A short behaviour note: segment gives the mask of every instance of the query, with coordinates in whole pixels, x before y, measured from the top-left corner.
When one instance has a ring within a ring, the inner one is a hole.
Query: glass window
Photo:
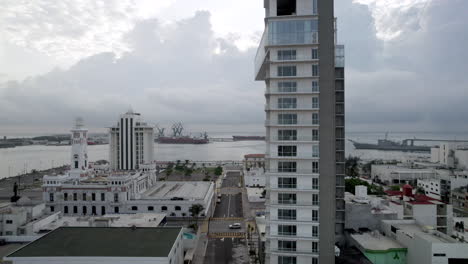
[[[297,67],[295,66],[278,66],[277,70],[277,76],[281,77],[286,76],[296,76],[297,74]]]
[[[278,209],[278,219],[281,220],[296,220],[296,210],[294,209]]]
[[[105,201],[105,193],[101,193],[101,201]]]
[[[278,235],[295,236],[296,236],[297,232],[297,227],[294,225],[278,225]]]
[[[68,199],[68,193],[64,193],[64,201],[67,201]]]
[[[78,213],[78,207],[77,206],[73,206],[73,213],[76,214]]]
[[[316,205],[315,206],[319,205],[319,195],[317,194],[313,194],[312,197],[312,205]]]
[[[268,32],[269,44],[272,45],[295,44],[314,44],[318,42],[317,36],[318,26],[318,19],[312,19],[310,20],[294,20],[274,21],[270,21],[268,26],[269,30]]]
[[[312,148],[312,157],[317,158],[319,157],[319,146],[317,145],[313,145]]]
[[[312,244],[312,252],[318,252],[318,242],[313,241]]]
[[[278,53],[278,60],[295,60],[296,58],[296,50],[279,50]]]
[[[137,211],[138,209],[138,207],[136,206],[132,206],[131,209],[133,211]]]
[[[319,76],[319,65],[317,64],[313,64],[312,67],[312,76],[316,77]]]
[[[297,140],[297,130],[278,130],[278,140],[294,141]]]
[[[319,162],[317,161],[313,161],[312,164],[312,173],[319,173]]]
[[[319,82],[317,80],[313,80],[312,83],[312,92],[319,92]]]
[[[85,201],[86,201],[86,193],[83,193],[82,196],[82,200]]]
[[[318,14],[318,7],[317,0],[313,0],[313,14]]]
[[[313,129],[312,132],[312,140],[314,141],[318,141],[319,139],[319,130],[317,129]]]
[[[312,226],[312,236],[314,237],[318,237],[318,226]]]
[[[278,264],[297,264],[297,261],[295,256],[278,256]]]
[[[297,146],[278,146],[278,156],[296,156],[297,154]]]
[[[279,240],[278,243],[278,250],[283,251],[293,252],[296,251],[296,241],[285,241]]]
[[[317,178],[312,178],[312,189],[317,190],[319,189],[319,179]]]
[[[297,124],[297,114],[278,114],[278,124],[283,124],[288,125],[293,124]]]
[[[318,48],[313,48],[312,51],[312,59],[314,60],[319,59],[318,54]]]
[[[288,109],[296,108],[297,106],[297,99],[295,98],[278,98],[278,108],[283,109]]]
[[[278,179],[278,188],[297,188],[297,179],[295,178],[287,178],[281,177],[279,178]]]
[[[294,193],[278,193],[278,203],[281,204],[296,204],[297,200],[296,194]]]
[[[314,109],[318,109],[319,107],[319,98],[317,97],[312,97],[312,108]]]
[[[318,258],[312,258],[312,264],[318,264],[319,262],[318,263]]]
[[[281,162],[278,162],[278,172],[296,172],[296,168],[297,164],[296,162],[283,161],[279,161]]]
[[[119,197],[118,193],[114,193],[114,202],[118,202],[119,201]]]
[[[312,210],[312,221],[317,222],[318,220],[318,210]]]
[[[278,82],[278,89],[280,93],[284,93],[295,92],[297,91],[297,82],[289,81],[285,81],[283,82]]]
[[[49,193],[49,198],[50,202],[53,202],[54,200],[54,194],[53,193]]]
[[[314,125],[318,125],[319,123],[319,114],[317,113],[312,113],[312,124]]]
[[[96,199],[96,194],[94,193],[92,193],[92,201],[95,201]]]

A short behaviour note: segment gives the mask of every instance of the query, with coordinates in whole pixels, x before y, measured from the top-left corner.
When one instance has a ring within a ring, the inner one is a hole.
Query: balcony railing
[[[315,202],[311,200],[293,200],[295,201],[287,200],[276,200],[274,201],[270,201],[269,205],[280,206],[318,206],[321,204],[317,201],[318,202]]]
[[[314,89],[311,87],[301,87],[293,88],[288,90],[284,89],[281,92],[280,89],[277,87],[270,87],[265,90],[265,94],[309,94],[317,94],[319,93],[319,89],[318,88]]]
[[[291,110],[298,111],[318,111],[319,109],[319,107],[318,106],[308,105],[284,105],[270,106],[266,104],[265,106],[265,110],[270,111],[293,111]]]
[[[270,169],[266,168],[265,172],[268,173],[288,174],[318,174],[319,172],[318,170],[308,169],[304,169],[288,170],[290,171],[275,169]]]
[[[265,123],[266,126],[317,126],[317,127],[319,126],[319,122],[306,121],[300,122],[299,121],[295,122],[281,123],[277,121],[270,120],[266,120]],[[290,109],[287,111],[294,111],[294,109]]]
[[[307,56],[291,56],[283,57],[283,58],[275,56],[268,59],[267,62],[279,62],[277,63],[286,62],[300,62],[317,61],[318,63],[319,59],[317,58],[313,58],[313,57],[309,55]]]
[[[319,137],[307,136],[296,136],[284,137],[274,136],[269,139],[271,141],[275,141],[294,142],[299,142],[303,141],[308,142],[317,142],[319,141]]]

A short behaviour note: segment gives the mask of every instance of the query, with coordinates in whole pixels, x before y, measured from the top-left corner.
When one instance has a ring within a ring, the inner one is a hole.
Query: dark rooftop
[[[8,257],[44,257],[49,256],[53,257],[70,256],[115,257],[167,257],[175,241],[181,230],[181,227],[92,227],[61,227],[44,236],[7,256]]]

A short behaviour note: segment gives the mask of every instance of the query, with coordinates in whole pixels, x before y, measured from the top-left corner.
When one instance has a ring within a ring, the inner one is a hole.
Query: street
[[[242,202],[242,189],[239,188],[241,181],[241,176],[240,172],[228,172],[223,182],[220,190],[221,200],[216,206],[214,216],[210,219],[208,227],[208,236],[209,238],[204,263],[219,264],[241,264],[248,263],[248,255],[245,238],[245,230],[244,216]],[[229,225],[235,223],[241,223],[241,229],[229,229]]]

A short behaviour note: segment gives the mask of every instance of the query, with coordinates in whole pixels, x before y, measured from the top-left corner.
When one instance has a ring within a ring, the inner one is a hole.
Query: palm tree
[[[198,216],[204,209],[203,205],[199,204],[195,204],[193,205],[189,208],[190,214],[191,212],[192,217],[196,217],[196,223],[198,226]]]

